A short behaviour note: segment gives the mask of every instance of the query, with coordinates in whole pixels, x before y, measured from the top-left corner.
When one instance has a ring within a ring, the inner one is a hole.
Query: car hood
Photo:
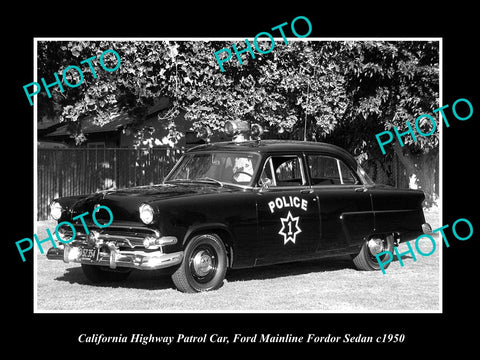
[[[91,213],[97,204],[105,206],[111,210],[114,220],[138,221],[138,208],[143,203],[148,203],[154,205],[159,201],[180,198],[225,193],[240,191],[240,188],[230,187],[223,187],[216,184],[198,183],[191,183],[187,184],[166,184],[142,186],[115,190],[102,191],[85,197],[77,201],[71,209],[73,217],[80,214],[87,212]],[[105,211],[99,211],[96,219],[108,219],[110,215]]]

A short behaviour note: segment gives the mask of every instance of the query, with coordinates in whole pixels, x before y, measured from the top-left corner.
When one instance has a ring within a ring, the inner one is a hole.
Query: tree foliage
[[[350,128],[347,132],[349,139],[354,142],[358,139],[374,139],[374,135],[381,131],[390,130],[395,126],[401,130],[406,129],[405,122],[414,123],[416,117],[426,113],[431,113],[438,105],[439,90],[438,43],[418,41],[376,42],[371,41],[361,42],[352,41],[344,44],[345,48],[344,57],[341,62],[347,85],[346,90],[350,98],[349,106],[341,122],[341,129]],[[418,142],[414,142],[410,136],[404,137],[405,142],[409,148],[415,151],[427,152],[431,149],[438,147],[438,131],[430,137],[417,137]],[[369,141],[365,143],[357,144],[354,148],[359,152],[368,152],[377,155],[381,152],[376,141]],[[420,128],[426,133],[429,121],[420,124]]]
[[[83,65],[84,83],[76,88],[65,87],[65,92],[53,91],[53,99],[48,99],[43,90],[38,96],[40,116],[58,116],[75,130],[78,142],[83,140],[80,124],[84,118],[93,116],[97,124],[109,122],[113,114],[127,112],[140,121],[157,98],[165,96],[171,100],[171,108],[162,117],[174,143],[181,135],[176,130],[173,120],[182,109],[194,129],[206,124],[214,131],[221,131],[226,120],[239,118],[259,123],[268,129],[272,137],[332,142],[346,148],[362,160],[384,159],[374,135],[395,126],[404,130],[406,121],[414,122],[419,115],[429,113],[438,106],[439,89],[438,42],[421,41],[290,41],[287,45],[280,41],[275,42],[274,50],[267,54],[255,53],[254,60],[249,53],[242,54],[243,64],[238,63],[234,53],[230,61],[224,63],[225,71],[221,73],[213,53],[221,48],[231,48],[232,41],[200,41],[43,41],[38,44],[39,76],[53,81],[54,70],[61,76],[65,68],[97,55],[94,63],[98,76],[95,80],[88,67]],[[393,149],[412,173],[422,154],[438,152],[438,131],[429,137],[417,137],[417,143],[407,136],[403,149],[397,146]],[[121,67],[113,72],[102,71],[98,61],[98,55],[109,49],[113,49],[121,56]],[[421,130],[428,133],[430,124],[420,123]],[[235,41],[237,48],[242,49],[246,44],[242,41]],[[68,74],[70,83],[77,81],[73,72]],[[266,41],[259,44],[264,49],[270,48],[271,44]]]
[[[363,161],[374,161],[380,164],[386,173],[393,172],[389,167],[395,155],[407,171],[409,176],[415,175],[419,186],[425,191],[428,205],[435,202],[434,177],[434,171],[438,169],[439,132],[435,131],[430,137],[416,136],[416,141],[409,135],[402,137],[405,146],[401,147],[397,140],[393,142],[392,150],[383,156],[374,135],[385,130],[393,131],[394,125],[401,132],[407,130],[406,121],[413,127],[417,116],[430,113],[439,106],[439,53],[438,42],[418,41],[402,41],[388,42],[374,41],[358,42],[344,42],[344,57],[340,60],[345,78],[346,90],[349,96],[348,108],[332,134],[327,139],[347,148],[356,154]],[[423,133],[429,133],[432,125],[429,120],[419,122],[419,126]]]
[[[40,115],[59,116],[62,121],[77,122],[88,116],[93,116],[100,125],[110,120],[110,114],[125,111],[141,119],[157,97],[166,96],[171,99],[174,110],[184,109],[194,128],[206,123],[215,131],[221,129],[225,120],[240,118],[259,122],[275,132],[286,132],[286,137],[303,139],[306,120],[308,140],[323,140],[336,129],[348,127],[354,130],[348,138],[352,141],[361,138],[372,146],[357,144],[352,147],[361,151],[371,151],[376,144],[371,139],[378,130],[388,129],[395,125],[402,129],[405,122],[438,106],[438,44],[434,42],[412,41],[290,41],[288,45],[277,41],[273,50],[268,54],[256,54],[255,60],[246,52],[241,65],[234,57],[225,64],[225,72],[220,71],[213,55],[216,50],[231,46],[229,42],[211,41],[45,41],[38,45],[39,75],[53,81],[52,73],[56,71],[60,78],[67,65],[78,65],[83,60],[96,55],[94,63],[98,76],[95,80],[88,66],[83,64],[84,82],[76,88],[65,87],[65,92],[53,91],[53,99],[48,99],[44,91],[39,94]],[[100,68],[98,58],[101,53],[112,48],[120,54],[122,64],[118,70],[108,73]],[[428,138],[420,138],[415,147],[426,149],[438,146],[438,135]],[[79,81],[71,78],[78,73],[69,71],[68,76],[70,82]],[[236,42],[238,49],[246,45],[242,42]],[[270,43],[264,42],[261,46],[269,49]],[[170,115],[178,114],[173,110]]]
[[[231,45],[227,42],[188,41],[170,42],[163,41],[127,42],[87,41],[71,42],[43,42],[39,44],[39,73],[43,76],[56,68],[60,77],[68,65],[77,65],[81,61],[111,48],[121,55],[121,66],[117,71],[110,73],[98,71],[98,78],[94,79],[86,65],[82,68],[85,74],[83,84],[75,88],[66,87],[64,94],[53,90],[54,98],[48,100],[44,92],[40,94],[40,114],[52,116],[59,114],[61,121],[75,123],[92,114],[99,125],[109,121],[111,113],[124,111],[141,118],[157,97],[166,96],[171,99],[173,108],[172,117],[181,109],[186,110],[186,118],[192,121],[193,128],[208,124],[214,131],[222,129],[225,120],[241,118],[259,122],[275,133],[284,132],[286,137],[303,138],[302,124],[312,122],[315,133],[330,133],[345,110],[347,102],[343,78],[332,62],[336,56],[335,43],[291,42],[287,45],[278,43],[272,52],[252,59],[244,55],[243,65],[233,59],[227,64],[225,74],[220,71],[213,55],[217,49]],[[238,48],[245,45],[237,41]],[[266,42],[260,46],[270,46]],[[68,80],[75,83],[78,79]]]

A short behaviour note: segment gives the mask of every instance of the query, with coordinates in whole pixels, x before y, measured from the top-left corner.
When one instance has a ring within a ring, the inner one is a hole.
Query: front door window
[[[302,186],[306,185],[306,180],[305,173],[301,164],[301,159],[297,156],[275,156],[267,159],[264,165],[262,173],[260,177],[260,186],[269,181],[271,182],[271,186],[280,187]]]

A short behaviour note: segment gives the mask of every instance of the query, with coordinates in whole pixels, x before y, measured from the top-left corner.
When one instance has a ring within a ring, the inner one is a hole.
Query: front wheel
[[[177,289],[183,292],[193,293],[218,289],[223,283],[227,267],[227,256],[225,247],[221,239],[215,234],[204,234],[193,237],[188,244],[185,250],[183,259],[181,264],[171,277]]]
[[[393,247],[394,239],[393,235],[381,236],[383,237],[376,236],[371,238],[364,243],[358,255],[352,259],[356,267],[360,270],[364,270],[368,271],[373,270],[380,270],[380,266],[377,260],[376,255],[382,252],[387,251],[391,252],[381,256],[380,259],[383,264],[384,269],[386,269],[390,263],[385,263],[386,259],[393,253]]]

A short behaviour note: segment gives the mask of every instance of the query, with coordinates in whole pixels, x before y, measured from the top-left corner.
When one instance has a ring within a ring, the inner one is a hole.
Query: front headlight
[[[147,225],[152,223],[154,219],[154,210],[150,205],[146,204],[142,204],[139,208],[139,211],[140,219]]]
[[[55,220],[56,220],[60,219],[63,210],[61,205],[57,202],[52,202],[51,206],[50,207],[50,211],[51,217]]]

